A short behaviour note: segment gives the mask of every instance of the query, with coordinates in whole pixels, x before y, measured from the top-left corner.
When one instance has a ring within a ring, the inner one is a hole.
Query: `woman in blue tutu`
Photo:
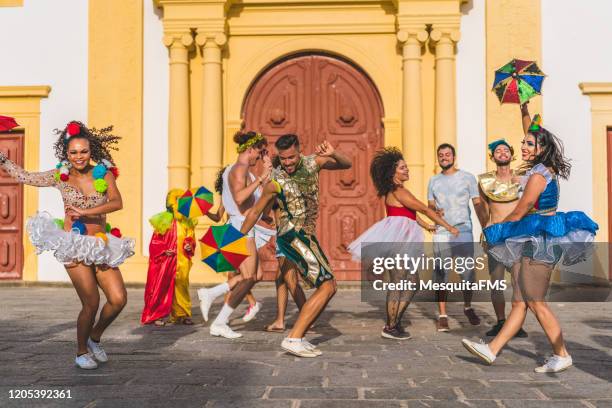
[[[492,364],[503,347],[517,332],[523,324],[528,310],[533,312],[544,331],[553,349],[553,355],[547,359],[543,365],[535,368],[537,373],[560,372],[572,366],[572,359],[566,348],[559,323],[545,300],[553,268],[560,261],[565,265],[571,265],[584,260],[592,244],[598,225],[581,211],[557,212],[560,194],[559,178],[568,179],[572,167],[564,155],[562,141],[542,127],[538,114],[532,122],[526,105],[521,105],[523,124],[526,133],[521,149],[525,172],[520,181],[523,188],[523,194],[515,210],[500,223],[485,228],[484,233],[489,247],[488,254],[513,269],[512,282],[514,292],[511,313],[499,334],[488,345],[482,341],[478,343],[463,339],[462,343],[467,350],[488,364]]]

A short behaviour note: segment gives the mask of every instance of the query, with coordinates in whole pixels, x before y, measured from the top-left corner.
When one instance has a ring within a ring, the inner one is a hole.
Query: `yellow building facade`
[[[425,200],[428,179],[436,172],[435,146],[444,141],[457,145],[460,156],[469,153],[457,139],[457,87],[462,78],[457,74],[456,59],[462,48],[464,21],[474,6],[474,0],[224,0],[107,0],[103,2],[91,0],[88,4],[87,99],[88,125],[93,126],[115,125],[116,132],[124,137],[116,158],[123,172],[118,182],[124,198],[124,210],[110,216],[110,223],[121,226],[123,234],[137,239],[137,254],[122,267],[126,282],[143,282],[146,278],[146,224],[144,184],[144,145],[147,138],[144,125],[145,19],[157,19],[164,29],[158,40],[167,50],[167,58],[155,62],[168,65],[167,100],[145,101],[168,106],[168,150],[156,153],[167,156],[168,185],[157,187],[162,190],[200,185],[212,186],[218,170],[236,158],[232,135],[243,126],[245,101],[258,80],[272,68],[294,57],[306,55],[324,55],[350,65],[363,74],[375,89],[382,107],[380,146],[401,146],[411,172],[410,188],[420,199]],[[514,106],[501,105],[488,87],[493,82],[494,70],[512,58],[542,60],[542,0],[475,0],[484,7],[483,26],[483,59],[473,64],[483,68],[487,89],[482,92],[486,138],[473,155],[483,158],[484,167],[491,169],[493,164],[486,160],[486,142],[503,136],[517,146],[523,136]],[[593,218],[607,226],[608,197],[598,188],[594,193]],[[197,263],[192,274],[192,282],[211,283],[225,279]],[[605,174],[608,159],[593,149],[593,175]],[[542,111],[542,98],[535,98],[530,105],[532,112]],[[601,241],[607,240],[607,228],[602,228]],[[154,13],[143,12],[152,2]],[[36,281],[34,272],[23,276]],[[586,86],[584,91],[606,88]]]

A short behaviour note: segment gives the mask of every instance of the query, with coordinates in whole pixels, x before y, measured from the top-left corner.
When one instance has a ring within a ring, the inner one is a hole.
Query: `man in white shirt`
[[[472,201],[477,212],[483,211],[476,178],[471,173],[455,168],[455,149],[451,144],[443,143],[437,149],[437,159],[442,171],[430,179],[428,187],[428,206],[438,212],[449,223],[461,232],[455,237],[439,225],[433,236],[435,257],[468,257],[473,258],[474,252],[471,216],[469,201]],[[449,332],[448,318],[446,311],[446,291],[440,290],[436,292],[440,313],[437,322],[437,330],[443,332]],[[467,290],[463,292],[464,304],[464,313],[472,325],[480,325],[480,320],[471,306],[472,292]],[[450,270],[442,268],[436,268],[434,272],[434,281],[439,282],[448,282]],[[462,280],[471,282],[474,278],[474,271],[469,267],[459,275]]]

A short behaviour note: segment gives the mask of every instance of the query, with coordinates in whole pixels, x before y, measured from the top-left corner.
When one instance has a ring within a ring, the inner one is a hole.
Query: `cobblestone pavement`
[[[0,406],[177,407],[415,407],[442,407],[464,405],[475,407],[612,407],[612,303],[553,304],[553,308],[560,320],[575,366],[564,373],[546,375],[533,373],[533,369],[551,349],[533,316],[529,316],[526,326],[530,338],[513,340],[492,367],[479,364],[460,344],[461,337],[481,337],[494,320],[490,304],[476,304],[477,313],[484,318],[480,327],[470,327],[459,304],[450,306],[451,333],[437,333],[434,328],[435,305],[430,303],[410,305],[407,315],[413,339],[403,342],[380,339],[383,311],[379,306],[361,302],[358,290],[341,289],[309,339],[320,346],[325,355],[314,359],[297,359],[280,351],[281,334],[262,333],[261,328],[274,314],[274,292],[270,289],[256,289],[255,294],[265,305],[257,320],[245,324],[236,318],[231,324],[245,336],[235,341],[212,338],[203,324],[197,303],[193,306],[195,326],[141,327],[138,322],[142,304],[142,289],[130,289],[128,306],[102,340],[112,360],[97,370],[83,371],[73,367],[75,347],[75,321],[79,305],[74,289],[68,288],[0,287]],[[71,400],[10,400],[10,389],[70,389]],[[296,309],[290,305],[289,324],[294,321]],[[212,314],[219,310],[220,304],[216,302]],[[242,305],[235,317],[245,312]]]

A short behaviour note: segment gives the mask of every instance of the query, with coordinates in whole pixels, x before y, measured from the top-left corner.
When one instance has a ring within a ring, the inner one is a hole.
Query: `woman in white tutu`
[[[559,178],[567,179],[570,174],[571,165],[564,156],[562,142],[541,126],[539,116],[529,125],[531,121],[526,105],[522,105],[523,125],[526,132],[521,149],[527,172],[521,180],[524,192],[515,209],[500,223],[492,225],[484,229],[489,255],[509,267],[518,263],[512,278],[514,292],[511,313],[497,336],[488,344],[463,339],[463,344],[466,349],[486,363],[492,364],[503,347],[516,334],[523,324],[528,310],[533,312],[544,331],[553,349],[553,355],[548,358],[543,365],[535,368],[537,373],[560,372],[572,366],[572,359],[566,348],[559,322],[545,301],[553,268],[560,261],[567,266],[585,259],[591,247],[598,225],[581,211],[558,212],[559,196]]]
[[[97,362],[106,362],[108,358],[100,343],[100,339],[105,330],[119,314],[127,302],[127,294],[118,266],[135,253],[133,239],[122,238],[119,229],[110,227],[106,222],[106,214],[122,209],[122,199],[115,181],[118,173],[109,150],[117,150],[115,146],[120,138],[111,134],[112,126],[101,130],[90,129],[80,122],[71,122],[62,130],[55,130],[58,138],[54,145],[55,155],[60,161],[54,170],[32,174],[22,169],[0,152],[0,165],[9,175],[20,183],[41,187],[55,187],[61,192],[66,214],[63,219],[54,219],[46,212],[39,213],[28,219],[26,227],[30,240],[39,253],[48,250],[53,252],[58,261],[63,263],[82,303],[82,308],[77,319],[77,338],[78,346],[75,364],[82,369],[97,369]],[[107,300],[94,326],[100,298],[97,286],[102,288]],[[97,165],[91,164],[92,159]]]
[[[459,231],[450,225],[425,204],[420,201],[408,190],[404,187],[404,183],[409,180],[409,170],[399,149],[393,147],[380,150],[375,155],[370,167],[370,174],[379,197],[384,197],[387,216],[372,226],[348,246],[348,250],[356,261],[362,259],[362,250],[369,245],[384,243],[402,243],[400,246],[388,244],[389,251],[395,254],[400,250],[410,256],[419,257],[424,253],[424,236],[421,228],[434,231],[435,226],[429,225],[416,216],[416,212],[423,213],[435,223],[444,227],[454,235],[458,235]],[[397,339],[401,340],[410,338],[410,334],[404,330],[401,324],[402,316],[414,294],[414,291],[388,290],[387,297],[386,324],[381,333],[382,338]],[[417,271],[408,271],[404,269],[391,271],[386,277],[386,281],[397,282],[409,279],[414,282],[418,281]],[[376,256],[384,256],[387,254],[377,253]]]

